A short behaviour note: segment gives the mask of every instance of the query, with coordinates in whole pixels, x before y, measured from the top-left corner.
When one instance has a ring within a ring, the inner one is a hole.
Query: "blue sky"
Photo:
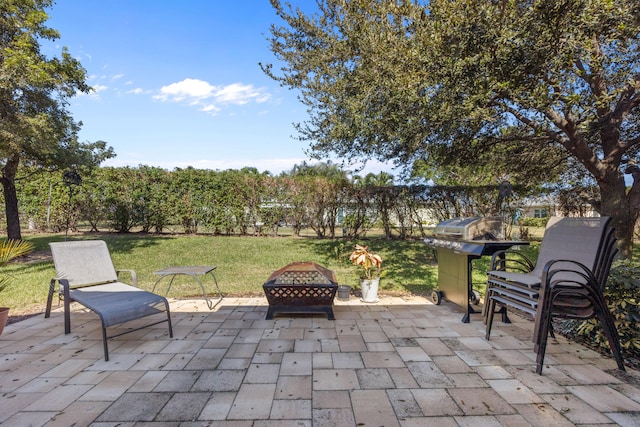
[[[281,87],[262,72],[258,63],[275,62],[267,40],[271,24],[280,22],[268,0],[235,1],[223,0],[58,0],[49,11],[49,26],[59,31],[61,36],[52,47],[43,44],[42,52],[47,55],[58,55],[62,46],[66,46],[87,71],[88,82],[96,91],[72,99],[70,108],[76,120],[84,122],[79,137],[82,142],[103,140],[113,147],[118,156],[104,164],[111,166],[137,166],[141,164],[167,168],[239,169],[248,166],[278,174],[309,158],[305,154],[308,144],[295,139],[294,122],[305,121],[306,109],[298,100],[296,92]],[[362,174],[392,169],[371,161]],[[315,4],[314,0],[293,0],[293,4],[309,9]]]

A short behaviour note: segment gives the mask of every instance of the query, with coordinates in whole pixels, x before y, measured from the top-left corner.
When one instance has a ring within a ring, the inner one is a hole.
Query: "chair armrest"
[[[53,293],[57,292],[63,296],[67,295],[71,287],[68,280],[63,278],[57,277],[53,277],[50,282],[50,292]],[[55,288],[57,284],[57,289]]]
[[[520,251],[516,250],[508,249],[495,252],[491,258],[490,271],[498,270],[499,271],[508,271],[526,273],[531,272],[535,266],[533,262],[524,254]]]
[[[131,281],[132,281],[131,285],[135,287],[138,287],[137,273],[133,270],[127,269],[119,269],[121,270],[116,270],[117,275],[120,276],[120,273],[128,273],[131,277]]]
[[[69,297],[69,291],[71,287],[69,283],[68,279],[61,278],[57,277],[51,278],[50,287],[50,292],[53,293],[57,292],[63,295],[63,297]],[[56,284],[58,285],[58,289],[56,291]]]
[[[69,284],[67,280],[61,279],[57,277],[53,277],[50,281],[45,312],[45,318],[49,318],[50,316],[53,301],[53,297],[57,292],[59,300],[63,299],[62,294],[69,295]],[[62,280],[64,280],[64,285],[62,284]]]
[[[560,289],[564,288],[568,289],[585,288],[593,292],[601,293],[600,284],[591,270],[583,264],[579,262],[571,260],[560,260],[551,260],[544,266],[541,284],[544,290],[549,289]],[[557,268],[553,267],[560,263],[563,264]]]

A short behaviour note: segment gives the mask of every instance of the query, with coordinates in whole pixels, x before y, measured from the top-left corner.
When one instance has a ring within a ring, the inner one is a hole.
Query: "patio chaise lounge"
[[[168,322],[169,336],[173,336],[169,305],[166,298],[138,288],[136,273],[132,270],[115,270],[106,243],[97,239],[88,241],[58,242],[50,244],[57,276],[50,281],[45,318],[49,318],[54,294],[58,283],[58,292],[64,303],[64,312],[65,334],[70,334],[70,303],[75,301],[95,312],[101,318],[105,361],[109,360],[107,340],[121,335],[164,322]],[[107,337],[107,328],[116,325],[153,315],[158,315],[166,313],[166,318]],[[129,272],[133,286],[120,282],[118,276],[118,272]]]

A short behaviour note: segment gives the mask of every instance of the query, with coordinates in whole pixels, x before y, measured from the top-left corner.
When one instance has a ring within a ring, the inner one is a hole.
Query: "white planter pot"
[[[374,279],[362,279],[361,282],[362,302],[375,303],[379,301],[378,296],[379,278]]]

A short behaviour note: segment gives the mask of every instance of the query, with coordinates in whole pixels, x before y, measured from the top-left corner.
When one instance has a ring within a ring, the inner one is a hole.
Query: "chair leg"
[[[488,317],[488,312],[489,304],[491,300],[491,297],[490,299],[492,293],[491,288],[491,284],[488,282],[486,287],[485,296],[482,313],[483,319],[483,323],[486,325]]]
[[[506,324],[510,324],[511,322],[508,316],[508,313],[506,307],[502,306],[500,311],[501,317],[502,322]]]
[[[544,339],[545,344],[548,339],[548,335],[551,335],[553,339],[554,337],[551,324],[552,320],[551,316],[547,315],[548,313],[544,311],[540,312],[542,313],[536,314],[534,332],[532,339],[534,346],[534,350],[537,354]]]
[[[535,320],[533,336],[534,350],[538,354],[541,346],[544,347],[547,341],[549,332],[549,328],[551,328],[552,314],[554,295],[550,284],[546,284],[541,290],[538,302],[538,305],[534,320]],[[544,353],[545,349],[543,347],[542,351],[543,353],[542,358],[544,358]]]
[[[625,371],[624,363],[622,357],[619,336],[612,316],[607,307],[604,308],[600,307],[597,314],[602,326],[610,346],[611,350],[620,371]]]
[[[45,318],[49,318],[50,316],[51,309],[52,305],[53,296],[55,292],[55,281],[53,278],[50,283],[47,300],[47,303],[45,313]]]
[[[174,338],[173,337],[172,323],[169,309],[167,306],[167,319],[169,331],[169,334],[170,338]]]
[[[64,320],[65,334],[69,334],[71,329],[70,324],[70,298],[64,298]]]
[[[532,340],[534,344],[534,350],[538,355],[541,347],[545,347],[548,339],[549,333],[553,338],[552,325],[552,318],[549,311],[543,309],[538,311],[534,319],[535,322]],[[544,358],[545,349],[543,348],[542,351],[542,358]],[[550,306],[547,310],[551,310]]]
[[[104,353],[105,361],[109,361],[109,354],[108,349],[106,328],[103,323],[102,329],[103,341]]]
[[[542,373],[543,365],[551,320],[552,301],[551,294],[547,288],[541,297],[535,319],[534,332],[532,340],[534,344],[534,351],[536,354],[536,374],[541,375]]]
[[[542,374],[543,364],[545,356],[547,343],[551,325],[552,317],[548,311],[544,311],[538,315],[536,320],[537,326],[537,331],[534,335],[534,350],[536,353],[536,373],[540,375]]]
[[[486,331],[485,338],[487,341],[490,340],[490,335],[492,327],[493,320],[495,312],[496,301],[492,298],[488,297],[488,303],[486,321]]]

